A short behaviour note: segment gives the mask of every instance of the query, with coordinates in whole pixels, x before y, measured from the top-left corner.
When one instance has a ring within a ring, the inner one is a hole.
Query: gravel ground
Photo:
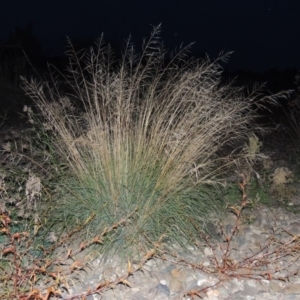
[[[148,260],[142,268],[128,277],[124,283],[128,283],[130,287],[125,284],[119,284],[110,289],[100,291],[89,295],[87,291],[95,289],[101,282],[117,280],[127,274],[127,264],[121,264],[116,257],[105,263],[100,257],[95,258],[84,272],[75,272],[68,278],[69,290],[62,293],[62,299],[97,299],[113,300],[126,299],[130,300],[197,299],[213,300],[246,299],[253,300],[286,299],[300,299],[300,277],[298,273],[300,266],[300,244],[297,237],[300,233],[300,224],[299,215],[288,211],[283,208],[267,208],[262,206],[246,212],[238,231],[231,241],[229,253],[224,260],[228,243],[224,240],[210,246],[206,245],[195,248],[190,247],[189,252],[178,249],[176,258],[169,254],[164,254],[163,259],[155,258]],[[229,212],[221,225],[224,236],[229,236],[234,228],[236,217]],[[249,214],[252,218],[250,222]],[[216,268],[217,263],[220,267]]]

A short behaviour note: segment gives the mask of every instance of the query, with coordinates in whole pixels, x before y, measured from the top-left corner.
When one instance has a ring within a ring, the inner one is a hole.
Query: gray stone
[[[178,279],[177,278],[173,278],[170,283],[169,288],[172,292],[180,292],[183,288],[182,282]]]
[[[148,291],[151,293],[155,293],[153,294],[158,295],[160,293],[162,293],[168,296],[170,295],[170,290],[168,286],[164,284],[160,284],[162,283],[159,284],[153,288],[152,288]]]
[[[170,273],[172,270],[176,268],[176,266],[172,264],[169,265],[165,267],[160,271],[163,273]]]
[[[145,298],[141,293],[135,293],[132,298],[132,300],[147,300],[146,296]]]
[[[296,284],[289,284],[289,285],[285,287],[282,291],[283,294],[298,294],[299,298],[300,296],[300,285]]]

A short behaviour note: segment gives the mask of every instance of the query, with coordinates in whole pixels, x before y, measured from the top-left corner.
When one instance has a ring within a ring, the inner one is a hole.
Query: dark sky
[[[228,64],[228,68],[232,70],[243,69],[247,70],[262,71],[272,68],[285,69],[289,67],[300,68],[300,0],[194,0],[159,0],[146,1],[140,0],[103,0],[93,1],[89,0],[81,1],[54,0],[24,1],[15,0],[5,3],[1,0],[0,23],[0,38],[4,38],[15,26],[25,27],[31,21],[34,26],[34,33],[39,38],[46,55],[62,54],[67,36],[71,38],[98,38],[102,32],[107,39],[123,42],[131,33],[135,44],[140,45],[143,37],[149,37],[153,26],[162,23],[162,38],[167,48],[171,50],[182,43],[187,44],[195,42],[193,48],[196,53],[207,53],[212,57],[216,57],[221,50],[234,51]]]

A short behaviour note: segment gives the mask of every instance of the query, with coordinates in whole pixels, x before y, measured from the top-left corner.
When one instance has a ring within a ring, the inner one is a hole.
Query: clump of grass
[[[219,210],[217,201],[211,195],[209,186],[218,183],[218,179],[234,161],[227,156],[221,156],[223,147],[245,138],[253,131],[260,128],[254,125],[257,110],[263,101],[275,99],[270,97],[259,99],[259,93],[249,93],[245,96],[242,88],[233,88],[231,84],[221,85],[221,71],[219,61],[227,59],[228,55],[223,55],[216,61],[188,59],[188,48],[179,50],[166,64],[166,52],[159,38],[159,26],[153,32],[149,40],[144,42],[141,56],[137,55],[132,44],[128,40],[121,60],[116,60],[109,46],[105,45],[102,37],[94,47],[82,53],[76,53],[70,41],[68,74],[62,74],[68,93],[61,93],[55,84],[55,75],[51,73],[52,82],[25,81],[24,88],[35,102],[51,139],[55,154],[69,169],[60,185],[61,195],[54,200],[51,220],[56,224],[55,230],[68,230],[86,223],[81,238],[90,238],[134,212],[126,224],[107,235],[102,244],[103,250],[126,250],[129,254],[134,249],[145,248],[165,234],[169,242],[192,243],[199,235],[198,229],[212,230],[211,212]]]

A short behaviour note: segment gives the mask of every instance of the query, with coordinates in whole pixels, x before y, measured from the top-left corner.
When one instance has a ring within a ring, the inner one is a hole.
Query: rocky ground
[[[225,239],[217,243],[199,245],[199,247],[190,247],[188,252],[177,248],[176,254],[166,253],[160,258],[149,259],[142,268],[127,278],[128,265],[119,263],[117,258],[111,260],[105,264],[101,257],[94,258],[84,272],[76,272],[69,277],[70,285],[68,291],[62,293],[62,299],[81,299],[82,295],[87,295],[86,299],[100,299],[111,300],[115,299],[142,300],[184,299],[227,300],[251,299],[256,300],[287,299],[300,299],[300,276],[299,272],[300,264],[300,245],[299,241],[300,229],[299,215],[281,208],[268,208],[260,206],[252,210],[246,209],[237,233],[233,237],[229,244]],[[221,224],[224,236],[231,236],[235,226],[236,217],[230,212]],[[85,294],[107,280],[112,282],[125,276],[124,284],[119,284],[110,289],[100,291],[92,295]],[[300,203],[300,197],[294,197],[295,206]]]

